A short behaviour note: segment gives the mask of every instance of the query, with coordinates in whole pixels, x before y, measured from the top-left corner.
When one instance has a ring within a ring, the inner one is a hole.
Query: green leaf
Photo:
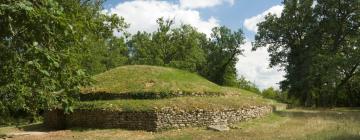
[[[45,70],[40,70],[41,73],[47,76],[50,76],[49,72]]]
[[[35,63],[32,61],[28,61],[27,64],[29,65],[33,65]]]
[[[53,63],[56,68],[59,68],[60,66],[58,62],[54,61]]]
[[[33,46],[38,46],[39,45],[38,42],[34,41],[33,44]]]

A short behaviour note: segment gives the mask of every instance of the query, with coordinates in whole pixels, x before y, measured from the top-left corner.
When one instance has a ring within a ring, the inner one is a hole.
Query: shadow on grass
[[[125,130],[127,129],[115,128],[91,128],[77,127],[71,127],[66,129],[69,130],[79,132],[83,132],[97,130],[111,130],[115,129],[120,130]]]
[[[42,123],[37,123],[35,124],[31,124],[19,126],[17,128],[27,132],[50,132],[54,131],[69,130],[79,132],[83,132],[97,130],[112,130],[116,129],[116,130],[133,131],[146,131],[144,130],[133,130],[129,129],[115,128],[93,128],[75,127],[71,127],[64,129],[52,129],[47,127]]]
[[[20,129],[24,131],[33,132],[46,132],[55,131],[57,130],[47,128],[44,124],[40,123],[35,123],[37,124],[31,124],[25,125],[18,127]]]
[[[343,134],[345,135],[336,136],[329,139],[330,140],[360,140],[360,135],[355,135],[347,134]]]
[[[68,130],[81,132],[95,130],[103,130],[112,129],[110,128],[88,128],[74,127],[63,129],[53,129],[46,127],[44,124],[40,123],[36,123],[38,124],[33,124],[25,125],[18,127],[20,129],[24,131],[31,132],[47,132],[63,130]]]

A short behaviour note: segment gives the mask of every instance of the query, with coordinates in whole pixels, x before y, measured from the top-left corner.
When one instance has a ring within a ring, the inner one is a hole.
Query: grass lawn
[[[84,139],[93,140],[120,140],[186,140],[197,140],[201,139],[220,140],[231,140],[235,139],[256,140],[309,140],[356,140],[360,139],[360,109],[350,109],[342,108],[333,110],[325,109],[314,109],[310,110],[306,109],[295,109],[272,114],[268,116],[246,122],[241,122],[231,126],[234,128],[229,131],[221,132],[215,132],[202,127],[198,128],[187,128],[179,130],[172,130],[160,132],[132,131],[117,129],[91,129],[87,130],[81,129],[77,129],[57,131],[49,131],[46,135],[26,136],[15,137],[14,139],[35,140],[40,139],[44,140],[48,139],[55,140],[69,139],[80,140]],[[5,128],[0,128],[0,132],[23,131],[12,127],[7,127]],[[33,127],[29,131],[34,131],[41,130],[41,125],[39,128]]]

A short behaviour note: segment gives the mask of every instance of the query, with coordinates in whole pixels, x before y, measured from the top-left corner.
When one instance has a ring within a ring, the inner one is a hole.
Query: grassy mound
[[[122,66],[108,71],[98,75],[94,76],[95,84],[90,87],[83,88],[82,91],[83,94],[89,94],[93,93],[98,94],[134,94],[134,98],[157,98],[157,96],[161,97],[169,95],[173,96],[177,94],[195,94],[199,95],[204,94],[224,94],[229,91],[213,83],[196,74],[177,69],[153,66],[137,65],[132,65],[130,66]]]
[[[274,102],[273,101],[265,99],[254,93],[244,90],[236,88],[224,87],[215,84],[198,75],[177,69],[153,66],[136,65],[119,67],[98,75],[94,76],[95,82],[94,86],[83,88],[82,91],[82,101],[77,103],[76,108],[83,109],[121,110],[130,111],[149,111],[165,107],[178,108],[183,110],[202,109],[217,110],[227,108],[238,108],[247,106],[271,104]],[[146,100],[137,100],[139,99],[148,99]],[[167,97],[175,97],[173,98],[165,98]]]

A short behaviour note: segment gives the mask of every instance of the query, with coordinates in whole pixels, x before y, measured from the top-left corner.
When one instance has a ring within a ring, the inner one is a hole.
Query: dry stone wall
[[[194,126],[220,125],[229,124],[240,121],[244,121],[250,119],[260,117],[272,112],[272,106],[251,106],[238,109],[210,110],[206,110],[198,109],[190,111],[186,111],[172,108],[163,108],[156,111],[142,112],[109,111],[107,110],[76,110],[71,114],[65,116],[61,114],[61,111],[57,110],[50,111],[45,114],[45,124],[49,127],[57,129],[72,127],[99,128],[121,128],[135,130],[160,131],[161,130]]]
[[[153,112],[127,112],[117,111],[97,110],[77,110],[77,111],[71,114],[66,116],[66,126],[69,127],[75,127],[98,128],[121,128],[133,130],[143,130],[154,131],[154,128],[156,120],[156,114]]]
[[[174,128],[178,128],[194,126],[222,125],[230,124],[236,122],[243,121],[263,116],[267,114],[272,112],[272,106],[251,106],[245,108],[235,109],[213,110],[211,111],[207,110],[199,109],[192,111],[188,111],[176,110],[172,108],[166,108],[161,111],[156,113],[157,114],[156,129],[158,130]]]
[[[45,126],[46,126],[53,129],[65,129],[65,121],[66,123],[64,112],[61,110],[56,109],[46,112],[45,113],[44,118],[44,122]]]

